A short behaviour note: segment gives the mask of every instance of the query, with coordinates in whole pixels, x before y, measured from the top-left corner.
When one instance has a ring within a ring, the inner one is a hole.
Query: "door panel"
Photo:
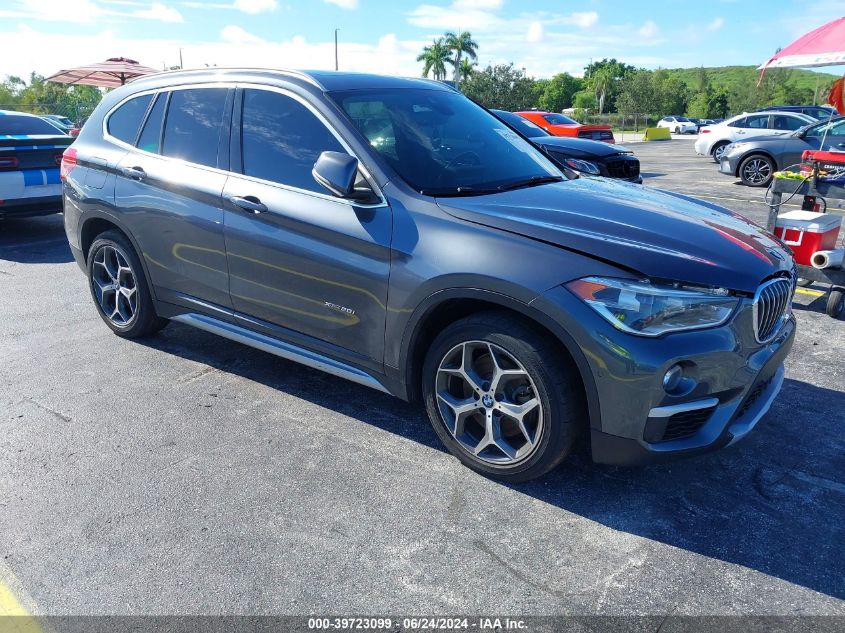
[[[357,206],[330,196],[311,176],[311,168],[322,151],[349,151],[324,120],[302,97],[283,91],[249,88],[237,91],[234,120],[242,123],[242,134],[233,134],[233,171],[243,171],[245,175],[231,174],[223,192],[231,300],[236,311],[347,350],[352,359],[378,366],[382,365],[392,223],[391,210],[387,205]]]

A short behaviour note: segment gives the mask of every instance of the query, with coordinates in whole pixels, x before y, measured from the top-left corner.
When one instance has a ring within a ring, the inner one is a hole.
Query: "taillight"
[[[0,156],[0,170],[8,170],[17,168],[19,165],[19,159],[15,156]]]
[[[711,132],[710,130],[706,128],[703,128],[699,130],[699,133],[702,134],[710,133]]]
[[[61,181],[65,181],[68,176],[76,165],[77,163],[77,150],[72,147],[68,147],[62,155],[60,165],[60,177]]]

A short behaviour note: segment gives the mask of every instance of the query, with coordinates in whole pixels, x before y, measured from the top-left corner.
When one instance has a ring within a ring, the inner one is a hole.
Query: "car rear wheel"
[[[489,477],[510,482],[526,481],[547,473],[561,462],[568,453],[584,418],[584,407],[580,378],[575,367],[553,351],[547,339],[526,323],[506,313],[488,312],[467,317],[446,328],[433,342],[423,366],[423,393],[428,414],[435,431],[451,453],[467,466]]]
[[[767,186],[772,179],[775,168],[773,161],[768,157],[760,155],[752,155],[745,159],[741,164],[739,168],[739,175],[742,183],[748,186],[757,187]]]
[[[830,291],[828,298],[826,309],[826,313],[833,318],[839,318],[845,314],[845,290],[837,288],[835,288]]]
[[[725,149],[729,143],[725,142],[717,143],[713,148],[712,155],[715,163],[720,163],[722,157],[725,151]]]
[[[157,316],[150,291],[140,261],[131,244],[124,235],[116,231],[106,231],[97,237],[89,249],[87,266],[89,285],[92,296],[102,319],[117,335],[127,338],[138,338],[155,332],[166,326],[168,321]]]

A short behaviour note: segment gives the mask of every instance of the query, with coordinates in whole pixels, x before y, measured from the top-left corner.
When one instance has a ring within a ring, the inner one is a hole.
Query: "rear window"
[[[111,113],[107,122],[107,130],[110,135],[126,143],[133,144],[146,111],[153,95],[147,94],[130,99]]]
[[[38,117],[6,114],[0,114],[0,135],[62,135],[63,133],[53,125]]]
[[[163,142],[163,155],[194,163],[213,167],[217,166],[218,145],[223,122],[223,117],[228,88],[203,88],[174,91],[171,96],[166,119]]]
[[[547,122],[554,125],[563,124],[577,124],[577,121],[574,120],[561,114],[544,114],[543,117]]]

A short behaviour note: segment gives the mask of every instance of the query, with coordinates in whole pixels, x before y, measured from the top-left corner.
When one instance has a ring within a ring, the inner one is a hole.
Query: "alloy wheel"
[[[752,158],[743,165],[742,172],[742,176],[745,181],[754,185],[759,185],[765,182],[771,177],[772,171],[770,163],[765,158]]]
[[[723,144],[715,148],[713,154],[714,159],[716,162],[720,162],[723,155],[727,146]]]
[[[438,368],[435,387],[437,406],[447,429],[461,447],[480,460],[498,466],[509,466],[522,462],[532,455],[538,446],[544,431],[544,411],[533,380],[525,368],[511,354],[501,347],[484,341],[467,341],[452,348],[443,358]]]
[[[120,327],[124,327],[131,323],[137,312],[137,289],[135,276],[125,255],[112,245],[105,245],[100,247],[94,256],[91,275],[92,286],[101,311],[111,322]]]

